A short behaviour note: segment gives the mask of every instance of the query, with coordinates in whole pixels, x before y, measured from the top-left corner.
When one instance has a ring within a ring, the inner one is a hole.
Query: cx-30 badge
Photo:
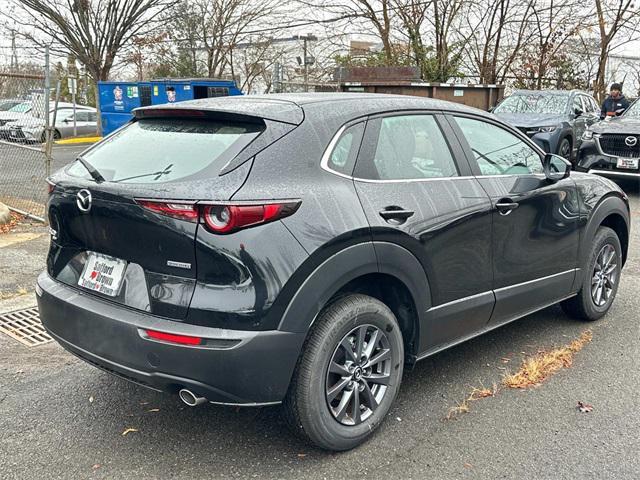
[[[625,144],[630,147],[636,146],[638,140],[637,137],[633,136],[627,136],[625,139]]]
[[[92,205],[92,196],[89,190],[83,189],[77,192],[76,199],[76,203],[79,210],[84,213],[88,213],[91,209]]]

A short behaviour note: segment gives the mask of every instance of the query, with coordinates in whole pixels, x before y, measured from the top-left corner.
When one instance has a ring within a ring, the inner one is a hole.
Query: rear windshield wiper
[[[114,180],[115,183],[151,176],[155,176],[154,181],[158,180],[164,175],[169,175],[172,171],[173,164],[170,164],[160,171],[143,174],[130,177],[123,178],[118,180]]]
[[[101,183],[105,181],[104,177],[88,162],[83,158],[83,157],[79,156],[76,159],[76,161],[80,162],[85,168],[91,176],[97,183]]]

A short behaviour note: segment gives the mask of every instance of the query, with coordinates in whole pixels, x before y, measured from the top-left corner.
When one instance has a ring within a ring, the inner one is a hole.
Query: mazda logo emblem
[[[625,139],[625,144],[630,147],[636,146],[638,140],[637,137],[631,136],[627,136]]]
[[[92,203],[92,196],[89,190],[83,189],[77,193],[76,198],[76,203],[79,210],[84,213],[88,213],[91,209]]]

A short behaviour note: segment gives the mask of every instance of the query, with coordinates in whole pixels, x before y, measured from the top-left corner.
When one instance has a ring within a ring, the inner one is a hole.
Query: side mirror
[[[575,116],[578,117],[582,115],[583,115],[584,112],[580,109],[579,108],[575,108],[574,111]]]
[[[563,179],[569,177],[571,170],[571,163],[562,157],[554,154],[546,154],[543,161],[543,166],[545,175],[548,180],[555,182]]]
[[[63,121],[63,123],[68,124],[66,123],[70,123],[70,119],[69,118],[65,118]]]

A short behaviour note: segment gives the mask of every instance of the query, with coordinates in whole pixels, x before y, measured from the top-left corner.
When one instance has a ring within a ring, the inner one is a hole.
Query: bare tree
[[[360,21],[359,25],[367,32],[379,39],[382,44],[382,52],[387,66],[395,63],[397,50],[393,45],[394,22],[397,8],[394,0],[334,0],[328,1],[306,0],[300,0],[297,2],[310,11],[317,9],[324,14],[329,14],[335,18],[344,20],[353,28],[353,21]]]
[[[528,27],[531,10],[535,0],[482,0],[477,3],[470,3],[463,16],[465,20],[462,26],[463,43],[469,70],[476,73],[480,83],[504,83],[507,75],[513,64],[521,53],[522,46],[529,43],[532,34]]]
[[[458,62],[454,59],[460,51],[460,47],[454,47],[454,34],[456,31],[455,24],[459,19],[459,15],[466,0],[433,0],[431,4],[432,8],[431,10],[432,16],[428,17],[432,24],[435,48],[435,67],[431,79],[437,81],[446,82],[457,70],[456,66]]]
[[[51,50],[64,55],[71,54],[84,65],[91,78],[95,81],[107,80],[118,55],[131,41],[133,37],[148,27],[148,23],[160,13],[160,7],[166,4],[167,0],[14,0],[24,7],[26,29],[21,33],[39,45],[49,44]],[[99,95],[95,99],[99,103]]]
[[[617,46],[615,41],[620,34],[626,31],[628,41],[637,31],[638,25],[638,21],[640,17],[640,12],[633,0],[594,0],[597,17],[597,26],[600,39],[600,45],[598,59],[598,68],[595,81],[594,92],[598,99],[602,100],[606,94],[606,75],[608,58],[613,48]]]
[[[253,31],[273,24],[280,15],[281,11],[288,1],[266,0],[259,2],[248,0],[182,0],[173,7],[165,17],[167,29],[177,46],[184,52],[191,56],[195,70],[203,52],[204,72],[210,77],[221,77],[227,69],[232,67],[231,59],[233,51],[239,43],[248,41]]]
[[[423,31],[423,27],[431,5],[432,1],[416,0],[394,0],[393,4],[401,23],[403,29],[402,33],[408,38],[409,45],[413,59],[420,72],[421,78],[425,78],[428,73],[428,66],[427,57],[429,49],[425,46],[422,35]]]

